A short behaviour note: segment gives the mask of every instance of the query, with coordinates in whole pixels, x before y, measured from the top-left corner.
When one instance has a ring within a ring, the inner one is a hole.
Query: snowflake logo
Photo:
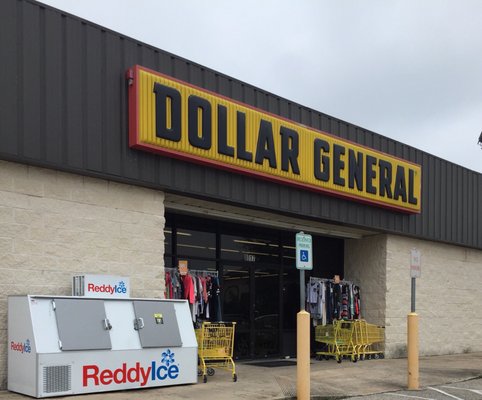
[[[124,281],[120,281],[119,284],[119,288],[121,289],[125,288],[125,282]]]
[[[169,348],[168,350],[162,353],[162,358],[161,362],[165,364],[168,367],[175,362],[174,356],[175,358],[175,353],[171,352],[171,351]]]

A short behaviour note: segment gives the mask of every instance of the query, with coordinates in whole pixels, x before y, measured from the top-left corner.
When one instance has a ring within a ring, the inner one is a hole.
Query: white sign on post
[[[312,259],[312,236],[308,234],[304,234],[303,232],[296,233],[296,268],[300,270],[312,270],[313,266]]]
[[[421,276],[421,255],[420,251],[416,249],[412,249],[411,251],[410,268],[410,272],[411,278],[420,278]]]

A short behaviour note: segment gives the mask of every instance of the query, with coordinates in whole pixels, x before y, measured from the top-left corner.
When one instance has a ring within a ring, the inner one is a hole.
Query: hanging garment
[[[354,286],[354,290],[355,308],[355,318],[360,319],[361,317],[361,302],[360,289],[358,286]]]
[[[171,274],[168,272],[166,272],[165,275],[165,296],[163,296],[167,299],[172,299],[173,294],[172,283]]]
[[[341,300],[342,302],[341,295],[341,285],[339,284],[334,284],[334,299],[333,318],[336,319],[340,319],[341,317]]]
[[[320,297],[320,283],[322,282],[316,281],[311,281],[307,283],[307,295],[308,293],[307,309],[313,319],[321,319],[322,315],[321,314],[321,308],[319,307]]]
[[[349,309],[350,319],[354,319],[355,318],[354,305],[354,297],[353,288],[353,284],[350,284],[349,287]]]
[[[341,298],[341,309],[340,318],[346,320],[350,319],[349,318],[349,313],[348,311],[349,307],[348,290],[348,286],[346,285],[341,285],[341,289],[342,293]]]
[[[211,318],[215,321],[222,321],[222,317],[220,299],[220,292],[219,277],[212,277],[211,300],[209,301],[210,307],[210,312]]]
[[[325,286],[326,302],[326,323],[328,324],[332,323],[333,319],[333,303],[334,305],[333,298],[333,286],[331,282],[326,282]]]
[[[194,304],[195,303],[194,284],[192,277],[188,274],[182,277],[183,289],[184,298],[187,299],[190,304]]]

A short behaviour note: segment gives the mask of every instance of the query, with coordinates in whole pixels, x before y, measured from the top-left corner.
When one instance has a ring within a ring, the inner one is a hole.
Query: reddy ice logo
[[[10,349],[13,351],[16,351],[22,353],[22,354],[27,353],[31,353],[31,346],[30,341],[31,340],[27,339],[26,340],[24,343],[11,341],[10,345]]]
[[[126,285],[124,281],[120,281],[119,283],[113,286],[109,284],[108,285],[104,284],[100,285],[97,285],[93,283],[88,283],[87,288],[87,292],[103,293],[112,294],[110,295],[117,294],[126,294],[127,290]]]
[[[119,368],[113,370],[108,368],[104,369],[100,369],[98,365],[83,365],[83,387],[91,385],[95,386],[116,384],[137,383],[142,387],[150,382],[161,381],[168,379],[175,380],[179,375],[179,364],[175,365],[175,354],[169,349],[162,353],[162,358],[160,364],[156,361],[152,361],[149,366],[143,366],[140,362],[136,362],[134,366],[128,367],[127,363],[123,363]]]

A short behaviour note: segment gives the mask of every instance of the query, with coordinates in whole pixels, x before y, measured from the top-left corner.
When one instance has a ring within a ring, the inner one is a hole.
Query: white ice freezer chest
[[[22,296],[9,296],[8,301],[8,390],[39,398],[75,394],[196,383],[197,379],[197,344],[187,300],[135,299],[98,299],[79,297],[26,295]]]

